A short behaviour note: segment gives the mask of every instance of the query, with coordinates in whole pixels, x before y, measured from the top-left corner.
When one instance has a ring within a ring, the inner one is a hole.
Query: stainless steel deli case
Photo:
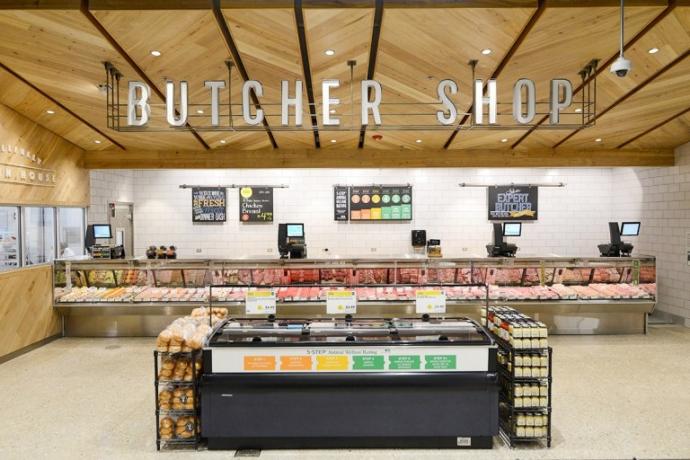
[[[496,372],[496,346],[484,328],[467,318],[423,319],[389,319],[314,319],[230,319],[215,330],[203,352],[203,374],[201,380],[201,434],[210,449],[405,447],[492,448],[492,436],[498,435],[498,378]]]
[[[357,299],[357,317],[378,317],[387,318],[415,316],[415,295],[418,290],[439,289],[446,293],[446,315],[465,316],[479,320],[486,304],[511,306],[547,324],[551,334],[640,333],[646,332],[646,317],[654,308],[656,293],[655,258],[642,256],[629,258],[579,258],[557,257],[434,259],[419,258],[291,260],[148,260],[144,259],[55,261],[55,308],[64,316],[65,334],[75,336],[155,335],[175,317],[187,314],[195,307],[210,304],[227,307],[234,317],[244,316],[246,291],[267,288],[275,290],[277,302],[277,316],[283,318],[327,318],[325,297],[331,289],[353,289]]]

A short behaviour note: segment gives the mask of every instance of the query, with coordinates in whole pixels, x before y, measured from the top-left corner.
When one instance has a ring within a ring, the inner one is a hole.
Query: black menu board
[[[510,220],[519,221],[538,220],[538,186],[533,186],[512,185],[508,186],[492,186],[488,187],[488,220],[512,221]]]
[[[240,222],[273,222],[273,187],[242,187],[240,190]]]
[[[192,187],[192,212],[193,222],[226,222],[226,189],[222,187]]]
[[[351,186],[349,196],[349,214],[350,220],[367,221],[379,221],[412,220],[412,187],[408,185],[397,186],[397,185],[375,185],[371,186]]]
[[[339,221],[348,221],[348,211],[349,191],[349,187],[345,186],[334,186],[334,220]]]

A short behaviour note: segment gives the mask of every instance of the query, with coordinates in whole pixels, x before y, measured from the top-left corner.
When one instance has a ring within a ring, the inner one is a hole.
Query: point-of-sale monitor
[[[93,235],[95,239],[108,239],[112,238],[111,230],[111,226],[108,224],[93,224]]]
[[[518,223],[513,222],[511,223],[504,223],[503,228],[503,236],[510,237],[517,237],[521,236],[521,229],[522,223],[518,222]]]
[[[640,222],[623,222],[621,226],[621,236],[638,236],[640,231]]]
[[[304,225],[302,224],[287,224],[287,237],[292,237],[303,238],[304,236]]]

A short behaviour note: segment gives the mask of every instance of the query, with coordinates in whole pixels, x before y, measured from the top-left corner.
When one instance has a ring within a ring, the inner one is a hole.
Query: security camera
[[[611,73],[615,73],[619,77],[625,77],[631,69],[632,67],[631,61],[627,59],[621,55],[615,60],[610,69]]]

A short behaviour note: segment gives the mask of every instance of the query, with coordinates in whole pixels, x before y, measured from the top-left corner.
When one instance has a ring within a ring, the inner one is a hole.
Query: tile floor
[[[492,451],[418,450],[359,450],[265,451],[260,454],[262,459],[504,459],[557,459],[690,458],[690,329],[677,326],[653,326],[647,336],[552,337],[551,342],[554,348],[554,442],[550,450],[524,448],[508,450],[499,440]],[[153,339],[61,339],[0,366],[0,388],[5,396],[0,413],[7,424],[0,431],[0,459],[160,459],[169,456],[173,459],[233,458],[233,452],[174,452],[158,454],[155,450],[154,398],[152,360]]]

